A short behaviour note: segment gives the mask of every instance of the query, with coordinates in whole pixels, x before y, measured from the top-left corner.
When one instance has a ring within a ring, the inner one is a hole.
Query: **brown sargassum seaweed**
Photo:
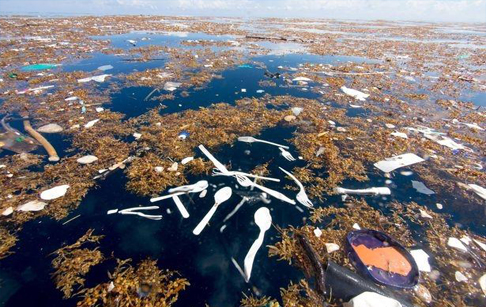
[[[179,293],[189,286],[189,282],[185,278],[179,277],[178,272],[167,270],[162,270],[157,267],[157,261],[148,259],[141,262],[136,268],[130,265],[131,259],[123,260],[118,259],[116,268],[113,273],[109,273],[110,282],[99,284],[93,288],[85,289],[81,292],[83,299],[76,305],[79,307],[104,306],[109,307],[119,306],[128,307],[169,307],[177,301]]]

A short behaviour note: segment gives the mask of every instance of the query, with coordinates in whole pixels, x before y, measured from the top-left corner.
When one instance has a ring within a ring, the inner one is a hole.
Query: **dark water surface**
[[[72,244],[89,229],[95,229],[94,234],[106,236],[101,242],[101,250],[107,257],[113,252],[116,258],[132,258],[135,264],[148,257],[159,260],[160,267],[179,271],[191,284],[181,295],[175,306],[203,306],[207,303],[212,306],[237,306],[242,294],[250,289],[269,296],[279,297],[279,287],[287,287],[289,280],[298,281],[302,274],[284,262],[267,257],[267,248],[261,248],[257,254],[250,283],[246,284],[231,261],[232,256],[242,267],[244,257],[260,231],[253,221],[253,215],[258,208],[265,206],[270,209],[274,224],[283,227],[290,225],[301,226],[303,218],[308,216],[307,209],[300,211],[294,206],[272,199],[271,204],[245,204],[230,220],[223,224],[224,218],[243,197],[237,193],[249,193],[237,185],[235,180],[222,177],[189,177],[191,183],[205,178],[211,184],[207,196],[201,199],[196,195],[181,198],[190,214],[190,219],[183,219],[171,199],[156,204],[161,206],[164,218],[159,222],[133,216],[107,215],[105,211],[150,204],[149,199],[135,196],[124,190],[126,179],[122,171],[118,170],[99,183],[99,187],[90,191],[77,209],[61,222],[43,218],[26,223],[19,235],[19,241],[13,249],[15,253],[0,262],[0,305],[9,307],[30,306],[42,307],[74,306],[76,299],[64,300],[51,279],[53,252],[64,244]],[[161,112],[171,113],[208,106],[216,102],[234,103],[238,99],[245,97],[259,97],[267,93],[271,95],[291,95],[296,97],[317,98],[318,94],[295,87],[284,87],[283,79],[275,79],[277,86],[261,88],[258,82],[265,79],[264,69],[256,65],[251,68],[237,67],[224,71],[221,79],[213,79],[204,89],[189,89],[189,97],[182,97],[179,90],[175,92],[175,99],[161,102],[167,107]],[[230,146],[224,146],[215,155],[223,164],[231,163],[233,169],[249,171],[259,164],[272,161],[269,168],[271,176],[283,179],[282,183],[266,182],[267,187],[281,190],[288,183],[277,166],[290,170],[296,166],[306,166],[304,161],[289,162],[279,155],[278,148],[262,144],[237,143]],[[158,105],[159,101],[143,101],[152,88],[145,87],[132,87],[123,89],[112,97],[112,103],[104,107],[126,114],[126,118],[138,116]],[[64,71],[82,70],[91,72],[101,65],[112,64],[114,68],[104,73],[126,73],[164,66],[164,61],[141,63],[124,61],[116,56],[95,54],[93,58],[63,66]],[[294,67],[306,62],[320,64],[350,61],[370,62],[363,58],[330,56],[324,57],[294,54],[283,56],[267,56],[255,58],[253,62],[263,62],[269,71],[275,72],[280,65]],[[436,211],[434,197],[416,193],[409,181],[417,178],[397,175],[390,186],[394,199],[400,201],[415,201]],[[210,224],[199,236],[193,236],[192,231],[212,205],[214,192],[226,184],[232,187],[234,192],[231,199],[219,207]],[[466,224],[478,234],[486,234],[484,222],[475,220],[475,210],[485,210],[480,206],[466,210],[458,204],[441,211],[451,214],[454,221]],[[106,271],[113,269],[114,261],[110,260],[94,268],[87,276],[87,287],[107,280]],[[287,128],[276,128],[264,131],[259,138],[285,144],[294,131]],[[365,197],[370,204],[386,213],[391,197]],[[61,136],[49,134],[48,138],[63,156],[70,142]],[[112,37],[115,47],[125,48],[127,39],[139,39],[147,34],[129,34]],[[177,44],[182,39],[209,38],[198,36],[179,37],[153,34],[148,44],[170,37],[170,44]],[[277,230],[273,226],[266,234],[263,246],[277,243]],[[384,186],[386,178],[370,174],[369,186]],[[340,197],[330,197],[323,203],[315,203],[316,206],[341,205]],[[350,116],[367,116],[363,111],[350,109]],[[348,188],[358,187],[359,183],[351,181],[342,184]],[[78,215],[81,216],[65,225],[61,223]],[[297,157],[295,148],[289,150]],[[266,92],[257,93],[262,88]],[[243,87],[247,93],[240,92]]]

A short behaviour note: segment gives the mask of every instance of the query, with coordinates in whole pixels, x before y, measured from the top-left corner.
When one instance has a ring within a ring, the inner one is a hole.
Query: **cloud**
[[[108,14],[197,15],[212,16],[267,17],[303,17],[318,18],[375,19],[398,20],[444,21],[486,22],[486,0],[0,0],[0,6],[3,12],[14,13],[38,12],[45,13]]]

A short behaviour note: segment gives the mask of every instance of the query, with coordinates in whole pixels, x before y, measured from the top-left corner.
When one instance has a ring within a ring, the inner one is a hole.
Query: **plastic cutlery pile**
[[[264,186],[256,182],[258,180],[265,181],[280,182],[281,179],[256,175],[239,171],[231,171],[222,163],[215,158],[203,145],[197,146],[205,156],[212,162],[215,167],[212,173],[213,176],[224,176],[234,178],[239,185],[244,188],[257,189],[262,192],[260,195],[267,197],[267,195],[293,205],[296,205],[296,201],[288,197],[282,193]],[[250,279],[252,269],[256,254],[263,243],[265,232],[270,228],[272,221],[269,208],[263,207],[257,210],[254,215],[255,224],[260,228],[260,233],[250,248],[244,260],[244,270],[241,269],[234,258],[232,259],[236,266],[242,274],[247,283]],[[204,197],[210,184],[205,180],[201,180],[196,183],[172,188],[168,190],[169,194],[151,198],[150,202],[156,202],[168,199],[172,199],[184,219],[191,216],[179,197],[183,195],[187,195],[195,193],[200,193],[200,197]],[[214,195],[214,203],[210,209],[193,230],[193,235],[199,236],[206,227],[220,205],[229,200],[233,194],[233,190],[227,186],[218,190]],[[107,214],[137,215],[137,216],[153,220],[161,220],[163,215],[151,215],[140,211],[148,211],[160,209],[160,206],[148,206],[146,207],[135,207],[121,210],[115,209],[109,210]],[[278,147],[283,157],[289,161],[295,161],[295,158],[286,150],[290,147],[250,137],[239,137],[239,141],[250,143],[257,142],[263,143]],[[303,185],[289,172],[281,168],[280,169],[293,179],[299,187],[300,191],[296,196],[297,201],[307,207],[313,207],[305,192]],[[223,221],[223,224],[236,213],[239,209],[249,198],[243,197],[242,201],[236,205]],[[226,226],[226,224],[219,230],[222,232]]]

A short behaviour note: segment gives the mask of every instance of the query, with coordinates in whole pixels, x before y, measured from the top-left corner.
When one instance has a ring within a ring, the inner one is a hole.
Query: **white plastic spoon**
[[[232,189],[229,187],[224,187],[216,192],[214,196],[215,202],[215,203],[210,210],[196,227],[193,231],[194,236],[195,235],[199,235],[205,227],[211,218],[214,214],[218,206],[222,203],[229,199],[232,195]]]
[[[258,237],[254,242],[248,252],[244,260],[244,267],[245,279],[247,283],[251,276],[252,267],[257,252],[261,246],[263,242],[265,232],[270,228],[272,220],[269,209],[265,207],[260,207],[255,213],[254,218],[255,222],[260,229],[260,232]]]

